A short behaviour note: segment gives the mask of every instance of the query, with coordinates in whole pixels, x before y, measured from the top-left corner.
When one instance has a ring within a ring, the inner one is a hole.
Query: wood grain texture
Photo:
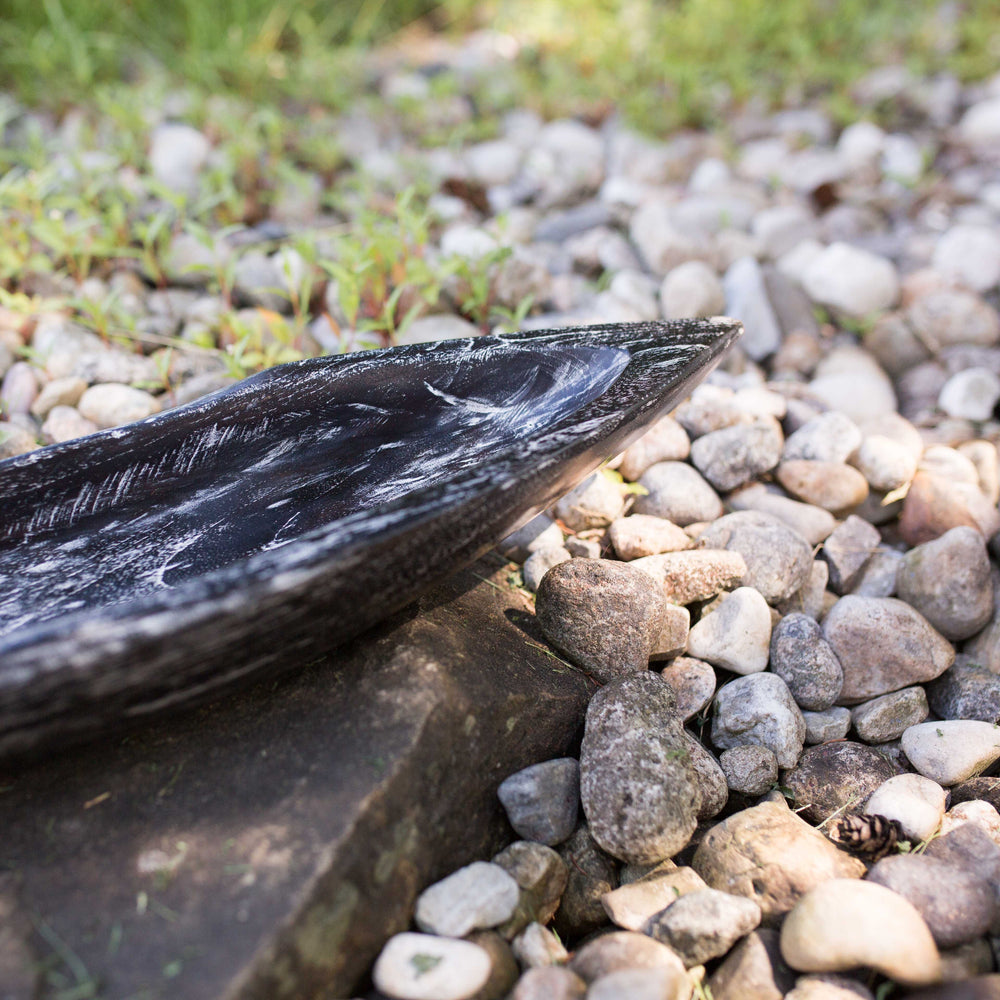
[[[395,611],[453,570],[466,564],[621,448],[689,391],[741,332],[734,320],[608,326],[443,342],[304,361],[273,368],[212,396],[137,423],[0,462],[0,756],[34,751],[211,694],[262,673],[303,665]]]

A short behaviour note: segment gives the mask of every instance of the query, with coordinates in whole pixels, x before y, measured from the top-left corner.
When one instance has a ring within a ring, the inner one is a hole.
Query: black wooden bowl
[[[145,420],[0,462],[0,757],[40,749],[217,692],[244,680],[311,661],[411,601],[422,590],[479,555],[627,444],[694,387],[741,332],[735,320],[615,325],[450,341],[304,361],[273,368],[201,400]]]

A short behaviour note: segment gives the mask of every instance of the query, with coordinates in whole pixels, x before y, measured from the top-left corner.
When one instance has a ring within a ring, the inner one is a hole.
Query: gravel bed
[[[898,132],[861,119],[838,132],[820,110],[733,113],[727,127],[733,148],[707,132],[648,140],[611,118],[598,126],[513,112],[490,142],[428,150],[378,136],[372,122],[341,122],[356,165],[401,185],[418,171],[438,183],[436,252],[474,257],[509,246],[495,279],[499,301],[512,308],[532,295],[526,327],[730,314],[745,322],[746,338],[704,385],[641,439],[499,547],[535,594],[538,626],[559,655],[601,683],[587,711],[578,758],[542,762],[505,780],[498,791],[518,841],[424,889],[410,930],[391,938],[373,968],[374,995],[416,1000],[601,998],[849,1000],[856,997],[1000,997],[1000,778],[990,777],[1000,758],[1000,314],[1000,79],[966,89],[950,78],[896,82],[884,70],[868,104],[890,103]],[[26,313],[0,307],[0,458],[142,418],[227,384],[233,375],[212,351],[122,350],[58,307]],[[134,266],[48,291],[96,301],[112,291],[144,329],[194,342],[231,308],[192,267],[210,254],[234,255],[233,241],[220,235],[210,248],[178,232],[169,249],[168,285],[155,288]],[[306,263],[281,239],[235,257],[235,300],[249,323],[292,312],[289,273]],[[213,157],[211,136],[167,119],[150,128],[149,170],[167,189],[195,192]],[[400,342],[442,339],[476,331],[445,296],[400,335]],[[317,220],[319,178],[283,207],[286,232]],[[314,349],[334,349],[335,288],[307,329]],[[407,94],[407,73],[390,71],[382,89]]]

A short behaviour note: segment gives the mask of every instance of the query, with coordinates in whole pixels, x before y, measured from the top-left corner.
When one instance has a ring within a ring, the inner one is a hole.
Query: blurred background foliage
[[[154,73],[192,86],[266,102],[296,100],[339,109],[365,88],[359,52],[415,34],[459,35],[482,27],[509,34],[518,53],[516,99],[550,113],[573,113],[599,102],[615,102],[637,124],[656,131],[684,123],[708,124],[721,101],[757,95],[771,102],[829,97],[834,113],[849,118],[845,85],[877,65],[903,62],[922,75],[946,69],[965,80],[985,77],[1000,68],[1000,4],[995,0],[587,0],[203,0],[0,0],[0,86],[33,103],[56,105],[86,101],[95,88],[118,81],[136,82]]]

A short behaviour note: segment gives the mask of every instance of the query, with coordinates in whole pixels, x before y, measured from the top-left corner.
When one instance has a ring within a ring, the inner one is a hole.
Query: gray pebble
[[[517,882],[500,866],[487,862],[477,861],[460,869],[424,890],[417,899],[414,920],[423,931],[448,937],[463,937],[472,930],[492,927],[503,923],[512,916],[519,900],[519,888]]]
[[[701,794],[701,805],[697,813],[697,819],[702,822],[714,817],[726,806],[728,799],[728,788],[725,776],[717,759],[698,739],[685,730],[684,735],[686,745],[690,755],[691,763],[697,775]]]
[[[772,788],[778,781],[778,764],[774,753],[768,749],[758,745],[749,744],[728,749],[722,753],[719,760],[730,791],[750,797],[760,796]]]
[[[701,803],[700,784],[676,709],[672,691],[659,675],[647,672],[612,682],[597,692],[588,706],[580,760],[582,804],[594,839],[607,852],[629,863],[648,863],[672,856],[687,844],[694,830]]]
[[[830,512],[814,505],[803,503],[771,490],[761,484],[754,484],[727,497],[728,504],[734,511],[745,510],[754,510],[775,516],[807,540],[814,547],[824,541],[836,527],[837,521]]]
[[[663,317],[668,320],[712,316],[721,314],[725,308],[725,294],[722,283],[712,267],[702,261],[692,260],[679,265],[668,273],[661,284],[659,295]]]
[[[602,897],[616,887],[616,871],[614,862],[594,841],[586,824],[582,824],[569,839],[558,846],[558,852],[567,864],[569,878],[555,916],[554,927],[563,940],[575,940],[606,925],[609,919],[601,902]]]
[[[683,974],[684,968],[678,956],[669,948],[644,934],[626,931],[613,931],[588,942],[579,948],[571,957],[568,968],[589,983],[611,973],[623,970],[659,968],[674,969]]]
[[[613,923],[622,929],[640,931],[648,919],[661,911],[684,894],[706,888],[704,881],[691,868],[682,866],[665,871],[656,871],[635,881],[627,883],[608,893],[602,898],[602,902]]]
[[[579,764],[575,758],[559,758],[533,765],[511,775],[499,785],[498,794],[514,830],[524,839],[548,845],[558,844],[570,837],[576,827],[579,803]]]
[[[41,429],[44,440],[48,443],[58,443],[87,435],[95,432],[99,429],[96,423],[83,417],[74,407],[57,405],[53,407],[48,413]]]
[[[975,658],[966,654],[959,654],[951,668],[938,678],[927,685],[927,694],[930,705],[936,715],[945,720],[960,719],[971,719],[994,723],[1000,722],[1000,676]]]
[[[863,475],[873,490],[886,492],[900,488],[911,480],[917,469],[917,457],[900,443],[884,435],[871,434],[865,437],[857,451],[851,457],[851,462]]]
[[[505,557],[515,562],[523,563],[531,553],[540,548],[557,547],[563,545],[563,533],[556,523],[545,514],[539,514],[500,542],[497,547]]]
[[[679,955],[687,967],[698,965],[725,954],[737,940],[757,927],[761,920],[761,910],[756,902],[745,897],[708,888],[682,896],[660,913],[651,918],[644,929],[645,933],[667,945]]]
[[[792,767],[801,753],[805,736],[805,722],[785,682],[774,673],[757,673],[738,678],[721,687],[716,696],[716,713],[712,721],[711,740],[718,749],[728,749],[749,743],[761,745],[771,750],[782,767]]]
[[[741,318],[746,331],[742,345],[748,356],[755,360],[760,360],[775,352],[781,344],[781,329],[769,299],[762,269],[753,256],[744,256],[732,262],[723,279],[727,313]]]
[[[891,307],[897,300],[899,293],[898,275],[892,261],[861,248],[842,242],[834,242],[824,249],[807,268],[803,276],[803,286],[814,302],[831,308],[837,312],[856,319],[862,319]]]
[[[904,557],[896,580],[897,595],[916,609],[944,636],[953,640],[968,638],[981,630],[990,620],[993,610],[993,597],[989,558],[984,539],[978,531],[969,527],[955,527],[937,538],[911,549]]]
[[[686,995],[691,986],[686,976],[676,969],[658,968],[635,968],[618,970],[602,976],[592,982],[586,994],[588,1000],[620,1000],[624,997],[634,1000],[677,1000]]]
[[[781,1000],[792,987],[795,981],[795,975],[781,957],[778,932],[767,927],[752,932],[735,945],[730,952],[708,979],[708,987],[714,1000]]]
[[[688,609],[668,602],[664,608],[663,622],[659,636],[654,645],[650,655],[651,664],[674,659],[681,655],[687,647],[690,628],[690,613]]]
[[[548,640],[565,653],[570,660],[604,682],[627,673],[646,670],[651,652],[660,634],[664,611],[663,596],[648,575],[628,564],[606,560],[572,559],[556,566],[543,577],[536,596],[536,612],[539,625]]]
[[[546,967],[531,968],[521,976],[510,996],[510,1000],[584,1000],[586,993],[586,985],[582,979],[569,970],[560,966],[551,965]]]
[[[537,592],[543,578],[554,567],[571,559],[572,555],[568,549],[562,545],[556,545],[537,548],[525,560],[522,567],[522,575],[525,587],[532,592]]]
[[[287,283],[282,273],[278,259],[259,251],[253,250],[244,254],[238,259],[234,269],[234,291],[243,305],[263,308],[277,313],[286,313],[291,311],[290,298],[284,290]]]
[[[829,580],[831,588],[839,595],[852,591],[867,561],[882,540],[878,529],[861,518],[851,514],[832,532],[823,545],[822,554],[829,567]]]
[[[517,882],[520,892],[519,900],[512,916],[497,928],[504,938],[511,939],[532,923],[548,924],[557,909],[568,880],[568,867],[558,853],[543,844],[532,841],[523,840],[515,842],[493,857],[492,862],[502,868]]]
[[[812,552],[808,542],[776,517],[754,511],[739,511],[719,518],[699,536],[699,545],[704,548],[716,548],[732,550],[742,555],[747,567],[741,583],[759,591],[768,603],[786,600],[802,587],[809,575],[812,565]]]
[[[687,431],[675,420],[670,416],[662,418],[649,430],[623,452],[618,470],[626,480],[635,481],[648,469],[655,464],[666,461],[682,461],[687,458],[690,452],[690,442]]]
[[[679,656],[661,671],[661,676],[673,690],[676,700],[676,711],[681,721],[686,721],[696,715],[709,704],[715,693],[716,685],[716,675],[711,665],[693,657]]]
[[[537,922],[528,924],[511,942],[511,949],[519,964],[526,969],[550,967],[563,964],[568,958],[567,950],[553,931]]]
[[[801,588],[786,601],[776,602],[775,609],[783,615],[799,612],[818,621],[824,616],[834,595],[826,589],[828,581],[828,566],[822,559],[813,559],[809,575]]]
[[[601,558],[602,550],[602,542],[596,538],[588,538],[577,536],[569,536],[566,540],[565,547],[572,557],[577,558],[585,558],[596,559]]]
[[[646,470],[638,482],[649,492],[636,498],[633,512],[664,518],[682,527],[692,523],[716,520],[723,512],[722,503],[715,491],[696,469],[686,463],[670,461],[656,463]]]
[[[851,592],[860,597],[889,597],[895,593],[897,576],[904,554],[880,545],[873,551],[853,582]]]
[[[806,711],[802,712],[806,725],[806,737],[805,741],[807,745],[814,745],[843,739],[847,734],[851,725],[851,714],[849,709],[842,707],[833,707],[825,710],[816,712]]]
[[[27,414],[31,412],[39,393],[38,377],[29,362],[20,361],[14,363],[5,374],[0,385],[0,411],[6,414]]]
[[[152,174],[157,181],[173,191],[190,197],[197,193],[200,173],[207,163],[211,147],[206,137],[200,132],[189,125],[178,123],[166,123],[158,126],[152,131],[149,155],[149,161]]]
[[[399,1000],[422,1000],[432,995],[438,1000],[470,1000],[489,980],[494,967],[490,955],[484,948],[470,942],[429,934],[401,933],[390,938],[383,948],[373,968],[373,981],[381,993]]]
[[[0,459],[9,458],[35,450],[38,446],[35,436],[27,430],[16,424],[4,421],[0,425]]]
[[[737,552],[730,552],[724,549],[698,549],[669,553],[664,553],[635,560],[628,565],[645,573],[660,584],[666,601],[673,604],[684,605],[713,598],[723,590],[736,586],[745,576],[747,567],[743,557]]]
[[[55,406],[75,407],[81,397],[88,387],[86,381],[80,378],[70,376],[64,378],[54,379],[44,386],[32,404],[30,411],[33,416],[43,420]]]
[[[916,298],[906,309],[905,318],[909,326],[920,340],[938,350],[957,344],[973,344],[988,347],[996,345],[1000,339],[1000,317],[995,309],[978,295],[966,290],[954,288],[938,288]]]
[[[868,744],[885,743],[899,738],[906,729],[925,720],[929,712],[927,694],[922,686],[914,686],[889,693],[855,706],[851,711],[852,723],[859,739]]]
[[[840,662],[816,621],[803,613],[793,613],[784,616],[773,630],[770,647],[770,663],[772,671],[784,680],[797,704],[803,709],[815,712],[830,708],[839,697],[843,684],[843,672]]]
[[[809,421],[788,437],[784,445],[783,460],[806,460],[843,463],[861,443],[862,437],[857,425],[841,412],[832,411],[821,414]]]
[[[556,515],[570,530],[577,531],[606,526],[622,514],[624,507],[624,498],[618,484],[609,476],[598,470],[586,479],[557,502],[554,509]]]
[[[696,439],[691,445],[691,461],[717,491],[727,492],[747,483],[775,467],[780,459],[783,439],[779,423],[772,419],[737,425],[711,432]]]
[[[93,386],[84,393],[79,402],[78,409],[81,415],[94,423],[100,428],[109,428],[119,426],[143,419],[159,411],[160,405],[156,398],[144,391],[124,384],[108,383]]]

